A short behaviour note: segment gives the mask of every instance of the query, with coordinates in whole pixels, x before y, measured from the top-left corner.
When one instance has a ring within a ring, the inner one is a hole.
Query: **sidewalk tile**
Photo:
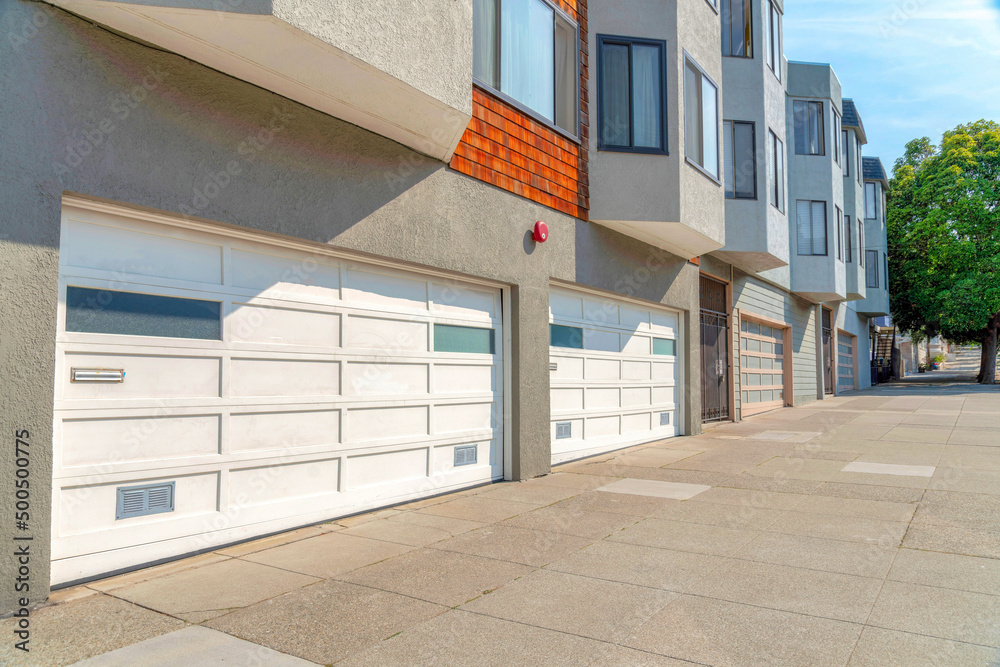
[[[797,535],[765,532],[738,553],[738,557],[750,560],[851,575],[883,579],[889,571],[899,550],[894,547],[881,547],[876,544],[865,544]]]
[[[320,578],[327,578],[407,552],[415,548],[410,546],[348,535],[335,532],[244,556],[245,560]]]
[[[915,584],[887,581],[875,605],[868,623],[873,626],[993,647],[1000,647],[1000,624],[996,623],[1000,615],[1000,597]]]
[[[908,667],[940,667],[944,665],[960,665],[964,667],[992,667],[997,661],[997,651],[991,648],[965,643],[956,642],[927,636],[866,626],[849,662],[849,667],[884,667],[888,665],[904,665]]]
[[[769,532],[782,533],[873,544],[888,547],[898,546],[907,529],[907,523],[837,515],[821,515],[805,512],[789,511],[769,528]]]
[[[718,526],[657,519],[648,519],[608,537],[610,541],[682,551],[687,551],[722,556],[732,555],[748,544],[760,531],[727,528]]]
[[[532,566],[539,567],[558,559],[589,544],[592,540],[563,534],[538,530],[531,530],[505,525],[493,525],[440,542],[430,545],[431,548],[475,555]]]
[[[888,576],[890,580],[920,584],[1000,596],[1000,560],[962,555],[928,551],[922,551],[904,548],[900,549]]]

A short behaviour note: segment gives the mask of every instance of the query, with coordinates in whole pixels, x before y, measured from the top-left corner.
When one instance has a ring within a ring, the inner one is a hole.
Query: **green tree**
[[[894,321],[902,330],[919,331],[928,336],[941,335],[954,342],[981,342],[984,352],[978,381],[994,384],[1000,314],[1000,124],[982,120],[945,132],[938,147],[925,137],[908,142],[905,154],[895,164],[888,197],[888,235],[890,270],[890,307]]]

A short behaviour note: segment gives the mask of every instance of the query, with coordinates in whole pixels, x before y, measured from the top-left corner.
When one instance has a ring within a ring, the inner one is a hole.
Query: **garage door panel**
[[[635,331],[641,330],[648,331],[650,327],[650,320],[651,316],[649,311],[625,306],[621,306],[620,311],[620,322],[623,327]]]
[[[428,393],[429,381],[429,364],[377,363],[350,362],[345,365],[345,395],[374,396],[422,395]]]
[[[69,399],[101,399],[114,400],[138,398],[173,398],[220,397],[220,388],[222,359],[218,357],[201,357],[174,355],[138,355],[67,353],[64,360],[65,378],[61,388],[63,397]],[[120,369],[125,371],[125,381],[121,383],[87,383],[67,381],[72,368],[87,369]]]
[[[297,410],[274,412],[234,412],[230,418],[230,451],[235,452],[246,452],[276,450],[286,451],[301,448],[321,446],[332,446],[340,441],[340,410]]]
[[[234,287],[258,291],[261,296],[286,297],[290,295],[305,295],[332,305],[340,299],[340,266],[319,261],[315,256],[284,256],[233,248],[231,252],[231,263],[232,283]]]
[[[558,319],[581,320],[583,316],[583,301],[582,297],[560,293],[550,293],[549,300],[550,315]]]
[[[428,284],[426,280],[419,280],[351,268],[346,271],[343,289],[343,298],[346,304],[363,304],[383,308],[426,311],[428,306]]]
[[[612,388],[598,387],[594,388],[588,388],[586,391],[585,405],[587,409],[599,409],[618,408],[621,406],[620,397],[620,389],[616,387]]]
[[[740,386],[741,412],[744,417],[785,406],[785,384],[789,370],[785,370],[784,358],[785,348],[785,329],[744,317],[740,323]]]
[[[648,406],[652,404],[652,389],[649,387],[626,387],[622,389],[622,406],[627,408]]]
[[[622,375],[622,362],[610,359],[590,358],[585,359],[585,379],[589,381],[610,380],[617,381],[621,379]]]
[[[110,216],[97,244],[84,227],[63,235],[63,242],[112,247],[120,236],[123,253],[64,250],[62,258],[81,257],[78,268],[63,264],[57,354],[53,488],[53,582],[101,574],[109,567],[126,567],[405,500],[497,479],[503,473],[501,292],[497,288],[325,256],[315,251]],[[146,316],[149,335],[118,335],[122,323],[67,331],[70,287],[137,294],[132,310],[122,298],[107,317]],[[212,302],[217,330],[213,337],[159,333],[158,319],[180,318],[170,298]],[[144,247],[162,238],[194,266],[174,270],[151,263],[130,282],[115,264],[155,256],[162,246]],[[124,370],[124,382],[69,382],[71,368]],[[195,283],[211,273],[216,283]],[[174,488],[173,506],[162,504]],[[129,510],[119,517],[118,500]],[[153,513],[135,516],[135,507]],[[122,484],[137,487],[119,494]]]
[[[671,406],[675,404],[675,387],[659,386],[652,389],[652,401],[655,406]]]
[[[630,355],[643,356],[651,354],[651,340],[648,336],[621,334],[622,347],[621,352]]]
[[[346,490],[389,485],[411,480],[428,478],[429,462],[429,448],[418,448],[400,451],[347,457],[346,466]]]
[[[68,221],[64,228],[62,246],[67,249],[60,255],[64,266],[113,272],[117,276],[144,276],[215,285],[222,285],[222,246],[195,242],[172,237],[125,230],[76,221]]]
[[[592,439],[621,435],[621,417],[617,416],[608,416],[606,417],[599,417],[589,418],[585,420],[585,438]]]
[[[673,379],[676,375],[675,363],[654,362],[651,367],[651,379],[658,381],[662,380]]]
[[[631,414],[623,415],[622,420],[622,431],[624,434],[648,432],[651,430],[651,413],[640,413],[638,414]]]
[[[622,372],[621,379],[626,380],[637,380],[642,381],[650,379],[652,366],[650,362],[626,361],[622,361]]]
[[[578,380],[584,378],[584,358],[555,355],[550,355],[550,378],[553,380]]]
[[[618,333],[598,329],[584,328],[584,345],[585,349],[593,351],[615,352],[616,353],[620,351],[620,338]]]
[[[322,312],[246,304],[234,303],[233,310],[227,318],[229,341],[241,342],[321,347],[328,349],[340,346],[341,316],[335,313]]]
[[[670,337],[674,337],[678,328],[679,323],[679,319],[677,315],[672,313],[652,313],[651,318],[651,330],[657,334],[664,334]]]
[[[583,299],[583,319],[588,322],[603,324],[617,325],[619,322],[619,307],[615,304],[611,302],[589,299]]]
[[[340,394],[340,363],[332,361],[294,360],[285,359],[233,358],[231,364],[231,395],[235,397],[256,397],[333,396]]]
[[[345,442],[367,442],[379,440],[422,438],[427,436],[429,432],[428,408],[424,406],[396,407],[354,409],[346,410],[344,434]]]
[[[235,468],[229,472],[229,491],[230,507],[237,508],[250,507],[277,502],[285,502],[303,498],[332,494],[339,492],[340,458],[241,468]]]
[[[68,467],[102,464],[112,460],[115,464],[216,455],[220,452],[220,417],[216,415],[180,415],[176,416],[150,416],[127,418],[66,419],[61,422],[60,435],[62,465]]]
[[[493,392],[497,389],[496,380],[496,368],[491,365],[478,365],[448,364],[436,363],[433,370],[434,383],[433,392],[439,394],[452,394]]]
[[[429,332],[428,323],[403,320],[358,316],[353,315],[346,318],[344,324],[345,329],[344,338],[346,347],[379,351],[388,354],[410,351],[428,351]]]
[[[486,320],[491,320],[497,318],[499,314],[499,305],[494,293],[473,289],[455,282],[449,284],[431,283],[431,306],[433,311],[465,318],[480,318]]]
[[[584,390],[581,388],[559,388],[553,387],[551,391],[550,408],[552,412],[582,411],[584,408]]]

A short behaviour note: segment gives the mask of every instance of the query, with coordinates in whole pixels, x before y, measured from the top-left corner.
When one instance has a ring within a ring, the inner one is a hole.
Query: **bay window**
[[[754,123],[742,121],[724,121],[723,133],[724,143],[725,197],[731,199],[756,199],[756,161],[755,128]]]
[[[801,155],[825,155],[824,102],[795,100],[793,104],[794,127],[795,133],[795,153]]]
[[[865,215],[866,219],[878,219],[878,195],[876,183],[872,182],[865,182]]]
[[[828,254],[827,247],[826,201],[818,201],[798,200],[796,210],[797,239],[798,255],[813,255],[824,256]]]

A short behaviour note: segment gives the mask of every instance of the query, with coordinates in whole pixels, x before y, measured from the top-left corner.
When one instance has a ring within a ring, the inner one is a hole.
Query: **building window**
[[[578,327],[574,327],[562,325],[550,324],[550,346],[573,349],[583,349],[583,329]]]
[[[782,77],[782,37],[781,14],[773,3],[768,3],[767,14],[764,21],[765,25],[764,36],[767,65],[780,81]]]
[[[474,0],[474,33],[473,72],[476,79],[575,137],[578,133],[579,79],[578,73],[579,43],[577,25],[561,12],[542,0]]]
[[[841,143],[843,147],[843,158],[842,162],[843,168],[843,175],[846,179],[850,177],[849,145],[849,134],[847,130],[842,130],[842,138]]]
[[[859,241],[858,256],[860,265],[863,269],[865,266],[865,260],[866,254],[865,245],[866,247],[865,238],[865,224],[860,220],[858,220],[858,235]]]
[[[872,182],[865,182],[865,215],[866,219],[878,219],[878,195],[876,183]]]
[[[784,212],[785,200],[784,152],[783,142],[770,130],[768,147],[770,154],[768,160],[768,178],[770,203],[780,211]]]
[[[687,58],[685,69],[685,145],[686,159],[718,181],[719,175],[718,135],[718,87],[701,69],[695,62]]]
[[[222,340],[221,302],[216,301],[68,286],[66,293],[66,331],[71,332],[215,340]]]
[[[888,264],[888,259],[887,254],[883,252],[884,276],[884,285],[887,290],[889,289],[888,270],[889,269]]]
[[[866,250],[867,259],[866,276],[866,283],[868,288],[879,288],[879,268],[879,250]]]
[[[795,137],[795,149],[797,155],[825,155],[825,135],[823,102],[795,100],[793,106]]]
[[[841,164],[843,147],[842,144],[842,125],[841,116],[836,109],[832,109],[833,119],[833,146],[834,160],[837,164]]]
[[[852,223],[850,215],[845,215],[845,240],[846,242],[845,247],[846,263],[852,263],[853,261],[854,249]]]
[[[598,35],[598,120],[600,127],[598,150],[626,151],[649,153],[666,153],[666,42]]]
[[[725,197],[732,199],[756,199],[756,161],[755,128],[753,122],[735,121],[724,121],[723,135],[724,141]]]
[[[836,238],[837,244],[836,251],[837,259],[843,261],[843,216],[842,211],[839,206],[835,206],[836,216]]]
[[[750,0],[722,0],[721,9],[722,41],[722,54],[725,56],[753,58],[752,36],[752,17]]]
[[[824,256],[828,254],[827,245],[827,209],[826,202],[820,201],[798,200],[796,212],[797,222],[798,255],[805,255]]]
[[[434,343],[433,348],[435,352],[478,354],[495,354],[495,330],[488,328],[473,327],[439,324],[434,324]]]
[[[857,180],[860,185],[862,182],[862,175],[863,171],[862,167],[863,163],[862,152],[862,146],[861,142],[860,137],[856,137],[856,164]]]

